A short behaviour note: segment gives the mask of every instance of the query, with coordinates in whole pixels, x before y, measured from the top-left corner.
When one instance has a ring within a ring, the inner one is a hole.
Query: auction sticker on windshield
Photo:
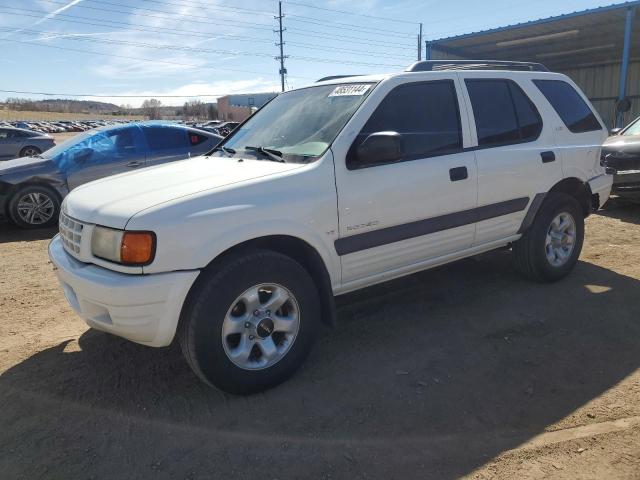
[[[353,84],[349,85],[342,85],[337,87],[328,95],[329,97],[344,96],[361,96],[365,94],[370,88],[372,84]]]

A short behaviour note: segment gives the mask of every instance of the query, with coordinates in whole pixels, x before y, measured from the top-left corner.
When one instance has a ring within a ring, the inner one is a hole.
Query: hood
[[[269,177],[302,167],[302,164],[289,164],[260,160],[218,157],[197,157],[192,159],[174,162],[164,165],[144,169],[98,180],[76,188],[67,197],[62,207],[66,214],[83,222],[123,229],[131,217],[144,210],[159,205],[195,195],[206,195],[214,191],[231,188],[237,188],[259,181],[264,181]]]
[[[601,156],[601,162],[603,166],[611,167],[617,170],[640,169],[640,135],[631,135],[627,136],[621,135],[617,136],[609,137],[603,144]]]
[[[52,162],[48,159],[37,157],[24,157],[5,161],[0,161],[0,176],[12,174],[16,173],[37,172],[44,169],[48,169],[52,166]]]

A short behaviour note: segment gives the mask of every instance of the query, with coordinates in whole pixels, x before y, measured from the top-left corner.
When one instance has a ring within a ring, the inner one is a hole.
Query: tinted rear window
[[[472,105],[476,126],[479,146],[489,147],[506,145],[531,141],[537,139],[542,129],[542,121],[534,105],[515,82],[502,79],[478,79],[465,81]]]
[[[566,82],[558,80],[534,80],[535,85],[539,88],[561,118],[564,123],[569,130],[574,133],[578,133],[601,130],[603,128],[587,104],[571,85]]]
[[[151,127],[143,127],[146,136],[150,151],[159,151],[179,149],[188,149],[188,143],[187,133],[185,129],[166,126],[153,126]]]

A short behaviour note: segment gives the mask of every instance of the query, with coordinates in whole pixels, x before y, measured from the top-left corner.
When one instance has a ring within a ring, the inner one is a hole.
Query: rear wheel
[[[28,146],[23,148],[20,152],[20,157],[32,157],[38,155],[42,153],[40,149],[34,146]]]
[[[48,187],[33,185],[20,188],[11,198],[9,202],[9,215],[12,221],[19,227],[33,229],[31,228],[49,227],[57,223],[60,209],[60,201],[58,195]]]
[[[574,267],[578,260],[582,248],[584,237],[584,219],[580,204],[574,197],[563,193],[552,192],[548,194],[530,229],[518,241],[513,244],[513,250],[516,268],[523,274],[532,279],[543,282],[553,282],[565,277]]]
[[[315,283],[304,268],[289,257],[270,251],[255,250],[230,257],[204,275],[189,296],[182,313],[179,338],[184,355],[194,372],[205,382],[230,393],[245,394],[263,390],[274,386],[289,378],[296,370],[307,355],[315,339],[320,317],[320,303]]]

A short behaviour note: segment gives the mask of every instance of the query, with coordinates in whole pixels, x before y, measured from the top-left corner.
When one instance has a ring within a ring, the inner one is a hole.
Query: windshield
[[[624,131],[622,135],[625,136],[629,136],[636,135],[640,134],[640,119],[638,119],[633,123]]]
[[[266,105],[243,125],[237,129],[223,145],[225,151],[217,154],[221,155],[230,154],[266,157],[258,153],[256,147],[267,149],[282,155],[283,161],[296,162],[303,162],[315,159],[323,154],[372,89],[373,83],[317,86],[283,93]]]
[[[64,152],[71,147],[83,141],[90,136],[95,134],[95,131],[87,131],[78,134],[51,148],[42,153],[41,157],[48,159],[51,159],[55,157]]]

